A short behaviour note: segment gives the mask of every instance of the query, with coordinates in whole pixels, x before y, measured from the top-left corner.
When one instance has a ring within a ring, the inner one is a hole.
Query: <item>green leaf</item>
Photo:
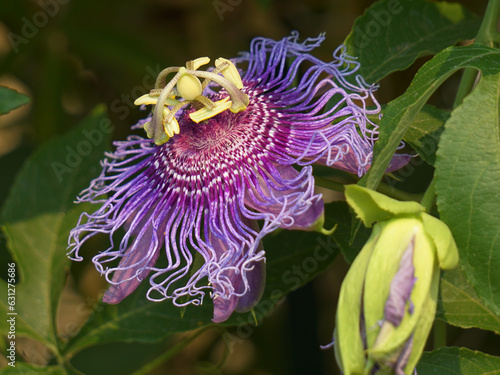
[[[441,133],[444,129],[444,124],[449,117],[451,112],[446,110],[440,109],[426,103],[415,117],[404,136],[403,140],[408,143],[411,147],[417,151],[419,157],[429,164],[434,166],[436,155],[435,157]],[[368,115],[370,120],[379,126],[381,121],[378,117],[382,117],[387,106],[382,104],[382,116],[376,115]]]
[[[455,375],[459,374],[470,375],[491,375],[500,374],[500,357],[493,356],[464,348],[450,347],[444,347],[432,352],[428,352],[423,354],[417,367],[417,373],[420,375]]]
[[[495,314],[500,318],[500,275],[498,271],[500,266],[500,180],[500,52],[496,51],[498,56],[495,61],[489,61],[489,67],[482,69],[482,76],[477,86],[470,95],[466,97],[462,104],[453,111],[442,135],[436,161],[436,190],[438,197],[437,202],[442,220],[450,227],[459,249],[462,268],[478,295]]]
[[[433,2],[418,0],[406,1],[383,0],[375,3],[360,17],[355,22],[353,28],[344,43],[347,47],[347,55],[356,56],[361,65],[359,72],[368,83],[376,82],[392,72],[405,69],[413,63],[418,57],[433,54],[460,41],[474,38],[480,26],[480,18],[471,13],[460,4],[444,2]]]
[[[72,369],[79,371],[83,374],[101,375],[146,374],[152,373],[151,369],[153,369],[160,364],[166,362],[177,354],[204,330],[198,330],[197,332],[170,340],[170,345],[167,345],[168,339],[153,344],[137,343],[110,343],[102,345],[98,344],[87,348],[77,353],[70,363]]]
[[[15,367],[9,366],[3,367],[5,368],[0,369],[0,375],[8,375],[31,374],[57,375],[66,375],[67,373],[63,367],[57,366],[38,366],[20,362],[16,360]]]
[[[97,344],[104,344],[112,342],[132,342],[155,343],[174,333],[188,331],[211,324],[213,309],[207,296],[203,305],[199,306],[189,306],[185,310],[184,316],[181,318],[181,308],[174,306],[171,301],[157,302],[152,302],[146,299],[146,293],[149,288],[148,281],[141,284],[134,293],[118,304],[111,305],[100,302],[95,306],[94,311],[80,332],[68,344],[64,351],[65,359],[69,360],[79,351],[87,347]]]
[[[449,323],[450,324],[464,328],[470,328],[475,327],[493,331],[500,335],[500,318],[484,305],[475,292],[473,288],[467,280],[464,272],[458,267],[453,270],[445,271],[442,276],[440,290],[440,297],[436,317]]]
[[[439,53],[422,67],[414,78],[410,87],[403,95],[388,104],[381,122],[379,140],[375,143],[373,163],[368,172],[360,181],[360,185],[375,189],[382,178],[392,157],[406,132],[413,122],[428,99],[441,84],[456,71],[468,67],[480,69],[485,76],[500,71],[500,51],[480,45],[473,45],[465,47],[450,47]]]
[[[102,344],[113,341],[124,341],[128,342],[139,341],[147,343],[156,342],[174,333],[187,331],[213,324],[211,320],[213,316],[213,306],[208,295],[205,296],[204,303],[200,306],[188,306],[181,318],[181,308],[174,306],[171,301],[157,302],[149,302],[145,296],[149,285],[146,280],[128,297],[117,305],[98,304],[89,320],[78,335],[70,342],[65,350],[66,359],[69,359],[79,351],[97,343]],[[260,303],[253,309],[258,322],[273,310],[275,305],[283,296],[308,282],[330,265],[338,253],[338,247],[331,237],[327,237],[319,233],[309,232],[278,230],[264,239],[264,246],[267,256],[267,275],[266,288]],[[235,314],[221,325],[230,327],[251,324],[255,324],[255,318],[251,313]],[[326,227],[333,227],[337,204],[329,204],[326,209]],[[249,327],[250,332],[254,329]]]
[[[16,263],[16,271],[19,282],[16,286],[16,335],[34,337],[57,353],[57,342],[55,326],[55,317],[60,294],[63,287],[69,262],[66,253],[68,232],[75,225],[84,206],[75,206],[73,202],[77,194],[88,185],[90,179],[98,174],[100,168],[98,163],[109,143],[109,123],[102,109],[93,113],[83,124],[65,136],[47,143],[30,157],[18,175],[2,212],[2,222],[12,257]],[[0,289],[0,311],[5,315],[8,311],[7,296],[7,285],[2,279]],[[8,327],[5,319],[0,324],[0,332],[7,332]]]
[[[14,90],[4,86],[0,86],[0,115],[5,114],[19,107],[28,103],[30,99],[25,95]]]
[[[430,105],[425,105],[415,118],[413,122],[409,127],[403,139],[407,142],[417,151],[419,156],[430,165],[434,165],[435,163],[436,156],[435,156],[441,133],[444,129],[444,124],[450,115],[450,112],[445,110],[439,109]]]

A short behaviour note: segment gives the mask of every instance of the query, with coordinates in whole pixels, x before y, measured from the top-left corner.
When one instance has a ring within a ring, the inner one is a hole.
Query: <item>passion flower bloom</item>
[[[134,291],[143,280],[149,277],[148,299],[157,301],[171,299],[175,305],[201,304],[207,290],[214,302],[214,322],[224,322],[234,311],[247,312],[260,300],[265,282],[265,254],[261,240],[267,234],[279,228],[323,231],[323,203],[321,194],[315,194],[311,163],[318,163],[362,175],[370,165],[373,144],[377,136],[376,126],[367,119],[367,114],[377,114],[380,109],[373,95],[374,88],[355,75],[359,65],[340,48],[335,51],[333,61],[325,63],[307,53],[324,41],[324,35],[299,43],[297,34],[278,41],[262,38],[253,39],[249,52],[234,60],[216,59],[214,70],[202,71],[197,69],[209,62],[207,57],[188,62],[185,67],[166,68],[159,76],[154,90],[137,100],[138,105],[154,105],[153,114],[135,126],[146,130],[148,138],[132,135],[125,141],[113,143],[117,149],[102,162],[103,171],[81,195],[78,200],[102,205],[92,214],[84,213],[70,234],[69,253],[73,260],[82,260],[79,251],[83,243],[98,233],[109,234],[110,246],[93,257],[95,266],[111,285],[103,297],[105,303],[118,303]],[[367,101],[376,106],[373,110],[367,110]],[[118,243],[115,234],[126,232]]]

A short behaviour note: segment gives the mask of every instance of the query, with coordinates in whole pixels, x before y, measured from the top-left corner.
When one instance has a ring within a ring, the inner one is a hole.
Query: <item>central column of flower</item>
[[[248,96],[242,91],[243,83],[236,67],[230,60],[220,58],[215,61],[215,68],[211,71],[198,71],[200,67],[210,62],[209,57],[202,57],[187,62],[185,67],[170,67],[163,70],[158,76],[153,90],[137,99],[133,104],[140,105],[154,105],[151,121],[145,123],[144,128],[148,137],[153,139],[156,145],[160,145],[165,143],[172,137],[180,132],[179,125],[174,115],[186,105],[191,105],[197,110],[189,114],[190,119],[197,123],[210,118],[228,109],[234,113],[245,110],[249,102]],[[227,92],[228,96],[218,101],[214,102],[208,97],[202,94],[210,82],[214,82]],[[167,83],[166,79],[171,73],[176,73]],[[203,84],[199,78],[204,78]]]

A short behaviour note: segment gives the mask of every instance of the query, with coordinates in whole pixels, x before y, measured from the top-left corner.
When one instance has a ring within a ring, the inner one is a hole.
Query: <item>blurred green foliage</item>
[[[38,147],[74,129],[99,104],[105,104],[113,126],[113,139],[124,139],[130,132],[129,127],[145,115],[131,103],[151,88],[158,72],[165,67],[184,64],[188,60],[202,56],[230,58],[247,49],[252,38],[258,36],[280,39],[296,29],[303,38],[327,32],[327,41],[313,54],[327,62],[333,51],[349,34],[355,21],[373,2],[368,0],[345,1],[337,0],[150,0],[143,1],[119,0],[98,1],[94,0],[2,0],[0,7],[0,85],[12,87],[32,98],[29,104],[0,118],[0,207],[4,201],[25,159]],[[241,342],[230,339],[241,335],[241,326],[222,333],[214,329],[205,333],[178,356],[151,374],[220,374],[220,369],[213,365],[227,356],[224,374],[329,374],[338,372],[331,351],[320,351],[319,344],[330,342],[338,290],[348,265],[339,258],[326,272],[304,287],[290,294],[257,329],[252,329],[249,339]],[[79,352],[71,362],[74,366],[93,374],[128,374],[184,338],[168,337],[147,345],[134,343],[110,343]],[[87,317],[105,285],[84,262],[73,267],[68,289],[79,296],[65,295],[64,306],[75,304]],[[428,57],[422,57],[405,72],[396,72],[383,79],[377,96],[382,104],[404,93],[418,69]],[[450,328],[449,344],[467,346],[492,354],[500,354],[493,335],[482,331]],[[433,171],[425,165],[396,187],[408,191],[422,193]],[[431,103],[450,109],[458,78],[453,77],[431,99]],[[43,351],[35,345],[25,342],[26,358],[40,364],[57,364],[51,356],[39,356]],[[347,259],[352,259],[347,233],[350,223],[345,219],[343,237],[335,239]],[[464,0],[458,2],[476,14],[483,15],[487,1]],[[4,237],[0,231],[0,265],[10,260]],[[64,373],[55,365],[49,369],[25,366],[32,373]],[[70,320],[69,338],[75,336],[80,324]],[[46,190],[59,183],[57,179],[48,177]],[[299,243],[306,239],[295,233],[289,240]],[[344,205],[338,209],[339,216],[348,215]],[[269,238],[269,243],[280,242],[280,237]],[[110,315],[120,310],[109,308]],[[64,308],[57,313],[64,317]]]

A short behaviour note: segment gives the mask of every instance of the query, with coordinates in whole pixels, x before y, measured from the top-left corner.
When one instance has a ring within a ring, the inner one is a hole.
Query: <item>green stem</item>
[[[500,17],[500,0],[490,0],[487,7],[484,17],[477,35],[473,44],[482,44],[491,47],[498,47],[500,38],[500,35],[497,30],[497,24]],[[466,68],[464,71],[457,93],[453,107],[454,108],[461,104],[463,100],[471,91],[474,85],[478,72],[475,68]]]
[[[204,362],[199,364],[199,368],[201,369],[203,373],[210,374],[218,374],[216,375],[222,374],[222,369],[226,363],[232,352],[231,347],[233,345],[231,341],[232,339],[230,334],[226,335],[227,331],[223,330],[222,336],[221,336],[224,341],[225,345],[225,349],[223,353],[222,357],[217,364],[210,362]]]
[[[336,182],[332,180],[322,177],[316,176],[314,177],[315,183],[316,185],[327,189],[339,192],[344,192],[345,189],[344,184]]]
[[[210,326],[208,326],[201,329],[189,337],[181,341],[167,351],[136,371],[131,374],[134,375],[144,375],[150,373],[154,369],[175,356],[181,351],[190,343],[202,333],[206,331]]]
[[[427,213],[431,213],[430,212],[433,206],[435,198],[435,178],[433,178],[422,198],[421,202],[419,203],[426,208]]]
[[[372,370],[375,364],[375,361],[372,359],[374,358],[369,357],[366,361],[366,362],[363,374],[366,375],[372,373]]]
[[[466,68],[463,73],[454,103],[453,104],[453,108],[455,108],[462,103],[463,99],[472,91],[478,72],[475,68]]]
[[[422,195],[408,193],[383,183],[380,183],[377,189],[379,192],[396,199],[406,201],[419,201]],[[345,184],[340,183],[323,177],[315,176],[315,185],[331,190],[340,192],[344,192],[345,188]]]
[[[498,21],[500,17],[500,0],[489,0],[487,8],[483,20],[477,35],[474,44],[482,44],[491,47],[499,47],[495,45],[498,41],[499,34],[497,28]]]
[[[445,322],[438,319],[435,319],[434,323],[434,327],[433,348],[435,350],[441,347],[447,346],[446,345],[446,326],[447,324]]]
[[[403,201],[419,201],[421,198],[421,194],[415,194],[406,192],[393,187],[387,184],[380,182],[376,190],[379,192],[384,194],[395,199]]]

